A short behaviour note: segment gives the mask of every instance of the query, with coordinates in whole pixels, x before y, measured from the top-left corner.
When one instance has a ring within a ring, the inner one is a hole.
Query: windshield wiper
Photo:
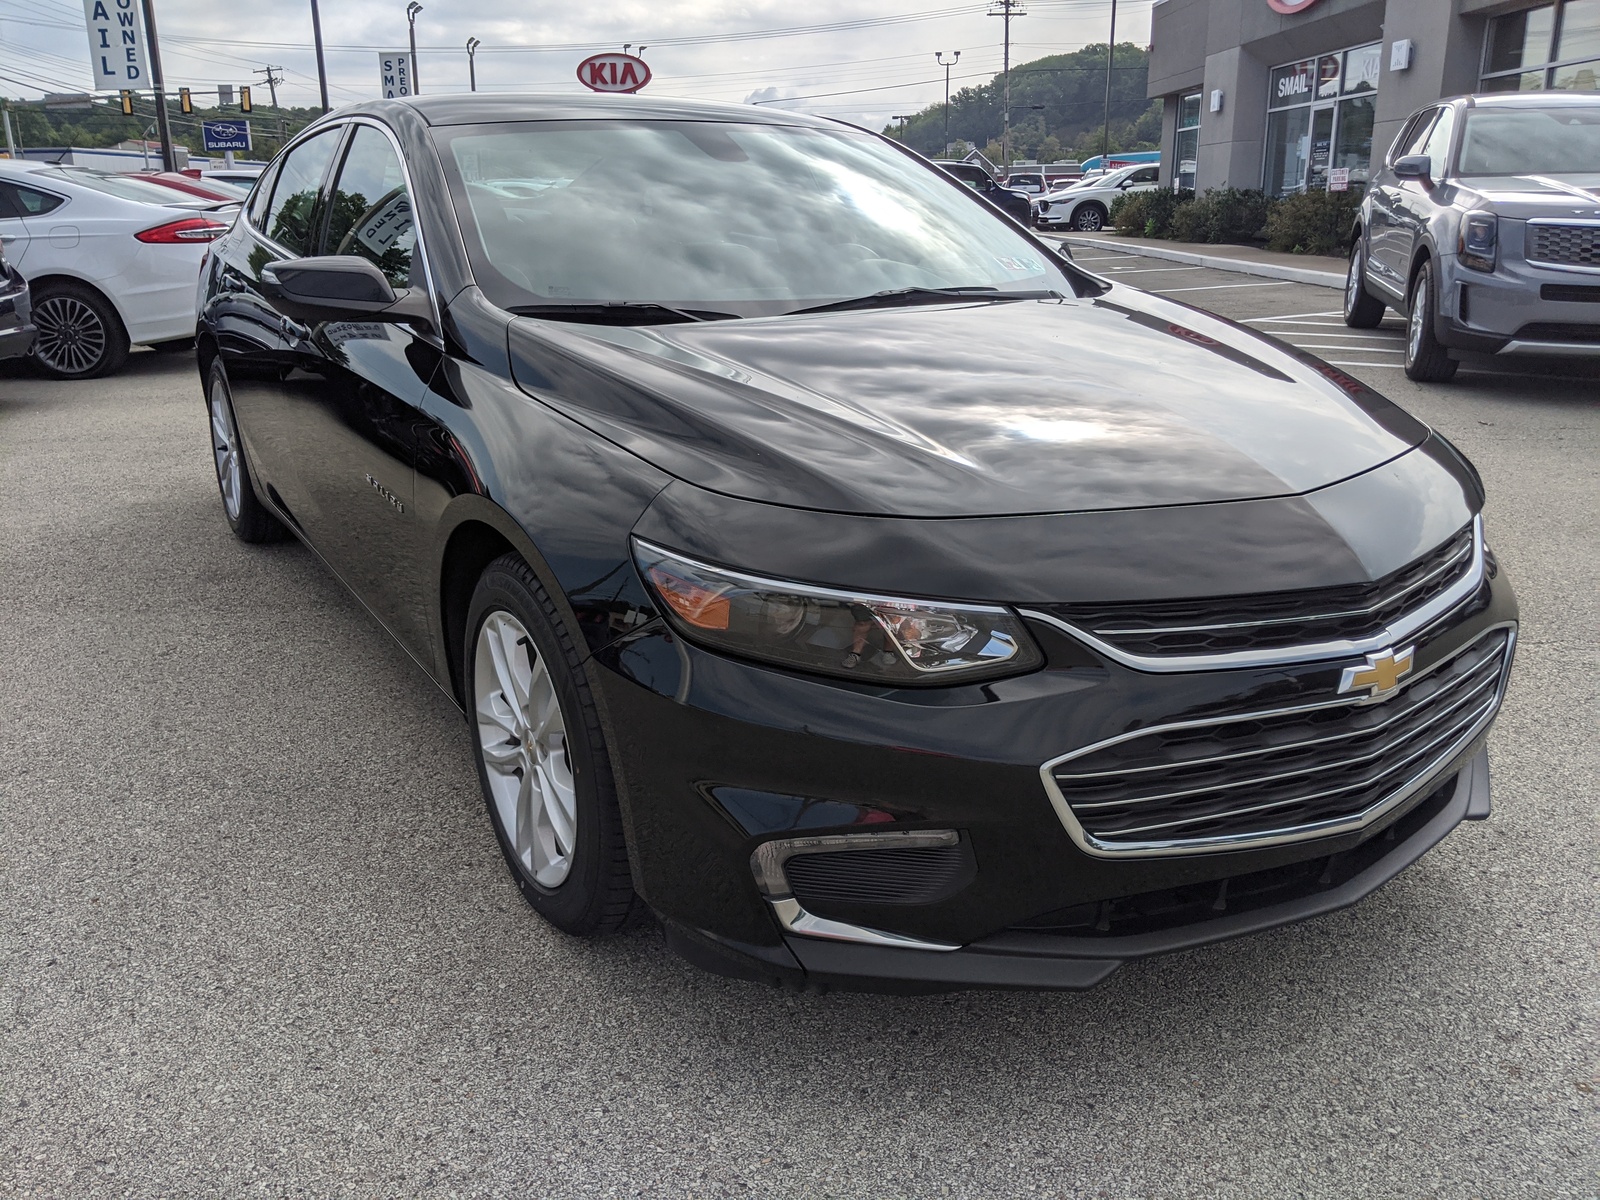
[[[557,303],[512,306],[506,310],[515,315],[598,324],[639,325],[738,319],[738,314],[714,310],[687,309],[656,303],[621,301],[582,303]]]
[[[912,287],[886,290],[867,295],[794,310],[787,315],[936,303],[958,300],[1004,301],[1036,299],[1065,299],[1060,293],[1051,290],[1001,292],[998,288],[987,286],[941,288]]]

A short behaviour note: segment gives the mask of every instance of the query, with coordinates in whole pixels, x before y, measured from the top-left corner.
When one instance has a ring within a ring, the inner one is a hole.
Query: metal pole
[[[318,0],[310,0],[321,107],[324,114],[330,111],[327,80]]]
[[[481,43],[476,37],[468,39],[466,46],[469,57],[469,91],[476,92],[475,72],[475,51]]]
[[[950,63],[944,63],[943,52],[936,52],[936,61],[944,67],[945,77],[944,125],[944,145],[945,153],[949,153],[950,139],[950,68],[958,62],[961,51],[953,51],[953,57]]]
[[[20,155],[14,137],[9,107],[0,108],[0,117],[3,117],[4,129],[8,155],[13,160],[20,159]]]
[[[1002,0],[1004,7],[1004,44],[1003,59],[1004,81],[1004,106],[1002,152],[1002,170],[1009,174],[1011,98],[1009,83],[1009,24],[1011,17],[1011,0]]]
[[[413,95],[420,95],[420,75],[417,57],[415,31],[415,20],[417,13],[423,10],[423,6],[415,0],[411,0],[406,9],[409,27],[409,39],[411,75],[411,90]]]
[[[1103,171],[1108,169],[1109,143],[1109,126],[1114,60],[1116,9],[1117,0],[1111,0],[1110,32],[1108,42],[1107,69],[1101,167]]]
[[[158,39],[154,0],[144,0],[143,5],[153,91],[156,110],[156,120],[161,146],[163,169],[170,172],[177,170],[176,156],[173,149],[169,119],[165,106],[164,83]]]

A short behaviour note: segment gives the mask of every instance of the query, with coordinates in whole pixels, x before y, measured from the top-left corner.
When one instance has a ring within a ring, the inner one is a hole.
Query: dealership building
[[[1409,113],[1442,97],[1477,91],[1564,89],[1595,91],[1600,73],[1600,0],[1157,0],[1153,12],[1148,95],[1164,100],[1162,182],[1203,191],[1216,187],[1263,188],[1276,196],[1306,189],[1360,185],[1383,155]]]

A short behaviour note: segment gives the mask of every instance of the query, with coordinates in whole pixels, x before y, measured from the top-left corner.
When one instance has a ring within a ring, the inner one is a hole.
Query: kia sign
[[[633,93],[645,86],[652,77],[649,66],[640,58],[624,54],[603,54],[588,58],[577,66],[577,77],[585,86],[596,92]]]
[[[1318,0],[1267,0],[1269,7],[1274,11],[1282,14],[1291,15],[1297,14],[1310,8]]]
[[[248,151],[252,149],[250,125],[248,121],[202,121],[201,126],[203,149],[208,152]]]

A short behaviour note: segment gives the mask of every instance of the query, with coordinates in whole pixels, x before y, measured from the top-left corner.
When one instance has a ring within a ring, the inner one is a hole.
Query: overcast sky
[[[810,0],[625,0],[561,4],[532,0],[427,0],[417,23],[421,92],[467,90],[466,38],[479,37],[478,89],[580,91],[575,65],[590,53],[642,44],[655,77],[647,93],[742,102],[765,100],[880,127],[892,117],[942,100],[944,74],[933,54],[962,51],[951,77],[952,90],[985,81],[1001,69],[1001,19],[985,16],[988,4],[946,0]],[[314,105],[317,94],[308,0],[156,0],[168,89],[252,83],[258,109],[267,103],[267,90],[252,70],[269,64],[283,68],[280,102]],[[0,94],[14,96],[85,90],[90,80],[81,0],[0,0]],[[320,0],[333,105],[378,95],[378,51],[406,46],[405,0]],[[1013,21],[1013,63],[1106,41],[1111,0],[1030,0],[1027,17]],[[1117,41],[1149,42],[1151,0],[1120,0],[1117,6]]]

